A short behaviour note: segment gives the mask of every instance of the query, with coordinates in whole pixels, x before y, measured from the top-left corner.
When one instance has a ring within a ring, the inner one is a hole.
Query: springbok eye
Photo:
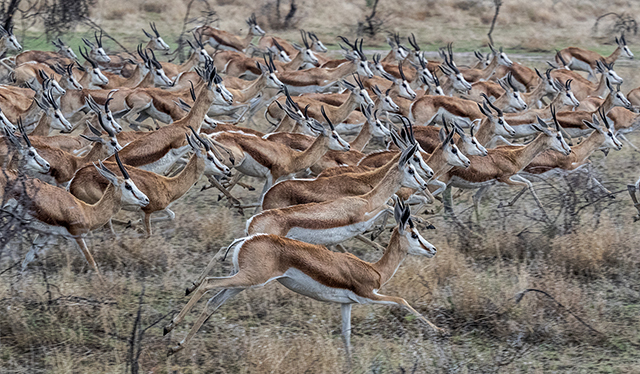
[[[416,239],[418,239],[418,235],[416,233],[412,233],[411,235],[412,239],[418,240]]]
[[[36,157],[35,156],[34,152],[30,151],[28,152],[28,156],[32,157]]]
[[[499,119],[498,122],[499,124],[503,124],[503,120],[501,119]]]
[[[457,148],[452,148],[452,153],[456,154],[457,152]]]
[[[127,183],[126,185],[125,183],[125,188],[130,191],[132,190],[132,186],[131,185]]]
[[[335,139],[338,139],[338,136],[335,134],[331,136]]]
[[[218,88],[216,88],[216,90],[219,94],[221,91],[221,90],[218,86]]]
[[[410,175],[414,175],[415,173],[413,169],[414,168],[410,168],[408,171],[408,172]]]
[[[208,160],[213,162],[214,160],[212,156],[208,156],[208,158],[207,156]]]
[[[517,98],[518,97],[517,93],[515,93],[513,94],[514,98]]]

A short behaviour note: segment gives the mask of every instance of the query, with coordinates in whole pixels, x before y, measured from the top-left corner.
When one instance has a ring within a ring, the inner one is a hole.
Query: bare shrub
[[[298,5],[295,0],[289,0],[288,5],[282,4],[285,1],[277,0],[268,1],[263,5],[261,13],[266,16],[268,26],[274,30],[284,30],[296,28],[302,19],[298,11]]]

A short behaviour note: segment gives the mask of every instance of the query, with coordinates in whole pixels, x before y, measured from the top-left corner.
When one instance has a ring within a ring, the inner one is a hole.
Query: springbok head
[[[190,125],[189,127],[192,132],[191,136],[185,134],[188,143],[192,150],[196,155],[198,157],[204,160],[205,165],[204,174],[208,176],[216,176],[229,175],[230,169],[220,160],[224,158],[220,154],[215,145],[211,143],[209,139],[205,137],[200,137]],[[204,149],[204,151],[200,146],[201,144]]]
[[[479,68],[483,69],[489,66],[491,61],[492,54],[483,55],[480,51],[474,51],[474,55],[478,61],[479,67]]]
[[[346,80],[341,80],[341,84],[351,92],[355,95],[356,103],[363,106],[373,106],[374,104],[368,93],[365,89],[363,84],[358,74],[353,74],[354,81],[357,83],[357,87]]]
[[[34,97],[34,99],[39,107],[44,110],[45,114],[51,118],[50,127],[55,130],[58,130],[64,132],[71,132],[73,129],[73,127],[69,121],[63,116],[59,106],[57,102],[54,98],[52,93],[53,89],[48,89],[43,93],[41,101]]]
[[[303,62],[315,66],[319,66],[319,61],[313,52],[309,43],[306,32],[304,30],[300,30],[301,35],[304,47],[293,42],[293,47],[301,53],[302,55]]]
[[[11,25],[7,31],[0,25],[0,42],[2,42],[7,50],[12,51],[22,51],[22,46],[21,46],[13,32],[13,25]]]
[[[79,48],[81,56],[91,65],[91,68],[85,71],[90,75],[91,84],[95,85],[107,85],[109,82],[108,78],[102,73],[97,63],[92,59],[89,56],[84,48],[81,47]]]
[[[171,50],[167,43],[163,40],[158,31],[156,27],[155,22],[149,24],[151,29],[154,35],[149,34],[146,30],[142,29],[143,33],[151,40],[147,46],[149,48],[157,50],[167,51]]]
[[[623,80],[613,69],[614,62],[608,64],[601,60],[597,60],[596,63],[596,72],[603,74],[608,81],[612,84],[617,85],[623,84]]]
[[[562,105],[571,107],[576,108],[580,106],[580,102],[575,96],[571,89],[571,84],[574,79],[568,79],[563,86],[557,78],[554,83],[559,91],[561,96],[562,101]]]
[[[261,28],[257,23],[255,14],[252,13],[252,14],[246,21],[250,28],[250,33],[255,36],[261,36],[265,35],[265,31],[261,29]]]
[[[571,149],[565,140],[563,136],[563,130],[560,126],[556,116],[556,112],[554,107],[552,105],[551,110],[554,126],[553,130],[548,128],[546,123],[539,117],[537,117],[538,124],[534,124],[532,125],[534,129],[540,132],[547,137],[547,144],[549,147],[551,149],[561,153],[566,156],[567,156],[571,153]]]
[[[615,38],[616,43],[618,46],[628,58],[633,59],[634,57],[633,53],[628,48],[624,34],[623,35],[622,33],[620,38]]]
[[[360,40],[360,43],[358,47],[358,40],[356,40],[352,46],[347,39],[343,37],[338,36],[353,49],[354,54],[349,53],[345,55],[346,59],[358,65],[356,71],[360,76],[364,76],[368,78],[372,78],[373,74],[367,62],[367,58],[364,53],[362,49],[363,39]]]
[[[317,132],[318,132],[323,136],[329,139],[329,143],[328,148],[335,151],[343,151],[345,152],[350,150],[350,144],[340,137],[340,136],[335,129],[333,123],[328,117],[324,109],[324,106],[321,106],[321,111],[322,115],[326,122],[329,127],[330,131],[329,131],[322,125],[318,128],[312,129]],[[307,108],[305,108],[305,116],[308,120]]]
[[[103,139],[103,135],[101,131],[93,127],[89,121],[86,121],[86,125],[93,134],[93,136],[89,136],[82,134],[80,136],[92,142],[99,143],[106,148],[108,155],[112,155],[116,152],[120,151],[122,148],[113,132],[111,132],[109,128],[105,126],[100,115],[96,116],[102,128],[106,131],[108,136],[107,139]]]
[[[102,36],[103,34],[101,29],[99,37],[97,33],[98,32],[94,32],[94,38],[96,42],[95,44],[87,39],[82,37],[83,42],[91,49],[88,55],[90,55],[92,59],[99,63],[109,63],[111,60],[109,56],[108,56],[103,48],[102,41]],[[81,52],[82,55],[82,49]]]
[[[588,120],[583,120],[583,124],[604,136],[604,140],[601,147],[609,149],[612,148],[618,151],[622,149],[623,144],[617,139],[614,127],[612,126],[602,108],[598,108],[598,114],[600,117],[600,121],[594,112],[592,115],[592,122],[586,121]]]
[[[398,95],[403,98],[414,101],[416,95],[415,91],[411,88],[409,83],[406,78],[402,69],[402,63],[398,63],[401,79],[398,79],[389,73],[383,72],[382,77],[394,83],[398,90]]]
[[[195,47],[188,39],[187,42],[192,49],[197,53],[198,57],[199,63],[205,63],[212,60],[211,56],[208,53],[205,48],[203,43],[201,41],[200,37],[194,33],[193,34],[194,39],[196,43]]]
[[[389,45],[392,49],[396,61],[401,62],[408,57],[409,53],[408,49],[402,45],[401,45],[399,33],[394,33],[387,37],[387,41]]]
[[[494,48],[492,44],[489,44],[493,56],[498,59],[498,64],[503,66],[510,67],[514,64],[513,63],[503,51],[503,49],[501,46],[498,51]]]
[[[419,65],[421,64],[420,59],[424,59],[424,55],[419,46],[416,40],[416,38],[414,34],[413,33],[407,38],[414,51],[410,51],[408,57],[410,62],[414,67]]]
[[[311,49],[315,52],[322,53],[326,53],[328,50],[320,40],[314,32],[307,32],[308,37],[311,41]]]
[[[82,90],[83,88],[76,78],[73,73],[73,69],[74,63],[69,64],[63,67],[59,63],[53,66],[54,71],[61,76],[60,82],[60,86],[66,90]]]
[[[384,138],[390,135],[390,131],[382,124],[377,115],[379,110],[377,110],[372,113],[372,106],[361,106],[361,110],[367,120],[367,124],[370,129],[371,136],[377,138]]]
[[[381,110],[388,112],[399,112],[400,108],[393,100],[390,95],[391,88],[387,89],[386,93],[382,93],[378,86],[375,85],[371,87],[372,91],[378,98],[378,99],[381,104]]]
[[[391,138],[399,149],[403,150],[411,146],[417,146],[417,151],[410,157],[409,162],[422,177],[428,179],[434,176],[434,171],[426,163],[422,155],[423,153],[426,154],[415,138],[413,128],[413,124],[406,116],[399,115],[398,117],[401,121],[403,125],[401,130],[399,139]]]
[[[485,147],[481,145],[475,137],[475,132],[479,124],[480,120],[475,120],[470,127],[470,137],[464,131],[456,122],[451,123],[449,124],[453,126],[454,130],[460,137],[462,145],[461,149],[465,155],[470,156],[481,156],[483,157],[488,155],[488,152]]]
[[[149,63],[150,70],[149,74],[153,74],[154,81],[154,85],[161,87],[173,86],[173,81],[169,78],[167,76],[160,62],[158,62],[152,49],[145,50],[145,55],[147,50],[151,53],[150,59],[147,54],[147,56]]]
[[[59,38],[57,40],[53,40],[52,43],[56,48],[58,48],[57,52],[64,57],[72,60],[76,60],[78,58],[77,56],[72,49],[68,46]]]
[[[115,152],[115,159],[123,177],[119,177],[105,166],[100,160],[98,165],[94,164],[99,173],[113,185],[121,190],[121,202],[125,205],[144,207],[149,204],[149,198],[141,191],[138,188],[130,177],[119,157],[118,152]]]
[[[282,89],[285,85],[280,81],[276,75],[277,70],[270,53],[268,61],[265,55],[264,59],[265,65],[256,62],[258,67],[266,78],[266,87],[269,88]]]
[[[461,167],[468,168],[470,164],[470,160],[460,151],[453,140],[454,131],[449,131],[448,125],[440,130],[439,135],[439,139],[441,142],[442,151],[447,164],[456,167]],[[443,114],[442,116],[442,123],[446,125],[446,121]]]
[[[505,109],[506,112],[514,112],[519,111],[526,110],[528,106],[524,101],[520,93],[516,90],[511,72],[509,72],[506,77],[498,81],[500,85],[505,91],[505,95],[507,95],[508,99],[507,107]]]
[[[23,139],[27,147],[23,147],[15,136],[13,132],[9,132],[5,127],[5,136],[13,146],[17,147],[18,151],[20,154],[24,163],[24,168],[28,170],[40,173],[47,173],[50,169],[50,165],[44,158],[39,155],[37,151],[32,145],[25,131],[21,118],[18,118],[18,126]]]
[[[534,69],[536,73],[543,83],[545,88],[545,94],[557,94],[561,92],[560,88],[555,84],[555,80],[551,75],[551,73],[552,69],[547,69],[544,75],[541,74],[537,69]]]
[[[411,218],[410,206],[404,204],[400,198],[394,195],[395,206],[394,209],[394,217],[397,224],[397,231],[400,236],[400,247],[409,254],[431,258],[435,256],[437,252],[436,247],[422,237],[415,226]]]
[[[447,47],[447,52],[443,49],[440,50],[440,54],[444,61],[439,67],[443,73],[447,76],[452,83],[453,88],[458,92],[463,93],[467,93],[472,87],[470,83],[468,83],[453,61],[452,44],[450,43]]]
[[[86,95],[85,101],[90,110],[94,112],[101,119],[100,123],[102,127],[108,128],[107,133],[112,132],[116,134],[121,132],[122,128],[118,122],[113,118],[113,115],[109,108],[109,104],[113,99],[112,95],[118,90],[112,90],[108,95],[107,99],[104,105],[104,114],[102,109],[95,101],[91,95]]]
[[[420,190],[424,190],[427,188],[427,184],[410,161],[413,156],[418,150],[418,144],[416,143],[408,146],[402,150],[398,164],[398,166],[402,174],[402,179],[401,186]],[[399,138],[394,129],[392,132],[392,139]]]
[[[226,89],[222,83],[222,78],[217,73],[217,69],[214,67],[213,62],[206,62],[204,69],[196,68],[196,71],[201,78],[206,82],[206,90],[209,94],[207,95],[212,95],[211,99],[212,105],[231,105],[233,102],[233,96]]]
[[[48,90],[46,89],[52,88],[52,93],[55,97],[59,97],[65,94],[66,90],[63,88],[61,86],[54,78],[49,76],[43,69],[39,69],[38,74],[42,82],[43,89]]]
[[[633,107],[629,100],[626,97],[623,92],[620,91],[620,84],[616,84],[616,87],[614,88],[609,80],[605,78],[607,86],[610,91],[610,95],[612,96],[613,102],[613,106],[618,106],[623,107],[629,110],[633,110]]]
[[[503,112],[492,104],[489,99],[485,94],[482,93],[484,100],[481,106],[478,102],[478,107],[482,114],[486,116],[488,121],[493,124],[494,128],[494,134],[505,137],[511,137],[515,135],[516,131],[508,124],[504,118]],[[489,106],[496,111],[495,117]]]
[[[273,47],[275,47],[275,49],[273,48],[269,48],[269,52],[270,51],[274,53],[278,56],[278,60],[287,63],[291,62],[292,60],[291,58],[282,45],[274,38],[272,38]]]

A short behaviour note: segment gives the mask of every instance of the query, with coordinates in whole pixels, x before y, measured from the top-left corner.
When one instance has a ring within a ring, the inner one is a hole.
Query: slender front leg
[[[350,343],[351,329],[351,316],[352,304],[346,304],[341,304],[342,328],[342,335],[346,353],[350,363],[351,353]]]
[[[382,295],[376,293],[372,293],[372,294],[366,297],[370,298],[374,303],[383,304],[387,304],[392,303],[403,307],[407,309],[419,319],[427,324],[435,330],[442,333],[446,333],[446,330],[438,327],[432,323],[428,320],[421,314],[412,307],[411,307],[407,301],[402,298],[398,297]]]
[[[104,281],[102,277],[95,261],[85,242],[84,238],[80,237],[76,237],[75,240],[79,247],[79,248],[85,259],[88,263],[94,270],[100,279],[102,281]]]

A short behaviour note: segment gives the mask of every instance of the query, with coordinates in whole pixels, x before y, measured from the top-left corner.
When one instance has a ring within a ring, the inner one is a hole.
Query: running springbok
[[[150,22],[149,25],[154,34],[154,35],[149,34],[146,30],[142,29],[143,33],[150,39],[148,43],[145,48],[146,49],[158,50],[165,51],[169,51],[170,49],[169,45],[163,40],[158,31],[156,27],[155,22]]]
[[[207,305],[186,336],[177,346],[170,348],[168,354],[172,355],[184,348],[203,324],[222,304],[245,289],[262,286],[275,279],[286,287],[293,291],[317,300],[341,304],[342,322],[342,334],[347,356],[350,356],[351,308],[354,303],[389,304],[404,307],[419,319],[437,331],[443,331],[428,320],[412,307],[404,298],[382,295],[379,291],[392,277],[408,254],[432,257],[436,255],[436,248],[422,237],[412,222],[410,208],[397,199],[393,214],[398,225],[393,231],[388,245],[381,259],[374,263],[365,262],[350,254],[330,252],[327,248],[273,235],[260,234],[237,240],[232,244],[234,269],[231,276],[223,277],[206,277],[217,261],[215,256],[199,278],[186,292],[196,291],[186,305],[164,330],[165,335],[174,329],[198,301],[210,290],[221,289],[218,293],[210,299]]]
[[[608,65],[613,63],[623,54],[632,60],[634,56],[627,46],[624,34],[622,34],[620,38],[615,37],[615,40],[617,47],[609,56],[605,57],[595,52],[577,47],[569,47],[561,50],[556,53],[556,62],[566,69],[579,70],[589,73],[589,78],[596,78],[596,65],[598,61],[602,61]]]
[[[136,206],[123,206],[124,210],[141,210],[144,216],[143,220],[147,237],[151,236],[151,213],[163,211],[168,219],[172,220],[176,215],[169,209],[169,205],[187,193],[203,174],[209,176],[221,176],[229,173],[229,168],[223,164],[215,154],[216,150],[208,141],[200,138],[191,127],[193,136],[186,136],[189,145],[194,153],[182,171],[176,176],[169,178],[144,170],[136,168],[130,168],[128,172],[135,184],[149,199],[150,203],[144,207]],[[99,201],[109,183],[106,179],[100,178],[98,170],[88,165],[78,171],[69,187],[69,191],[75,196],[86,203],[93,204]],[[105,161],[104,165],[108,167],[115,167],[115,163]],[[204,152],[199,145],[200,143],[204,148]]]
[[[100,174],[108,180],[110,184],[98,202],[92,205],[83,202],[64,189],[47,184],[37,179],[29,179],[15,183],[9,193],[10,200],[7,204],[17,209],[23,209],[31,221],[30,225],[40,231],[60,235],[72,239],[76,242],[88,263],[95,272],[100,275],[97,265],[84,239],[89,232],[105,225],[113,215],[119,211],[123,204],[146,206],[150,200],[135,186],[116,154],[117,163],[123,177],[118,177],[100,162],[99,168]],[[28,253],[27,259],[32,258],[36,254]]]
[[[255,15],[254,13],[246,21],[250,28],[246,37],[243,39],[226,31],[209,26],[201,26],[194,31],[202,40],[206,40],[213,48],[220,50],[229,50],[241,52],[244,52],[247,48],[254,36],[261,36],[265,35],[265,31],[263,31],[257,23]]]
[[[427,189],[427,184],[409,161],[418,148],[418,144],[414,144],[403,151],[396,166],[391,168],[378,184],[370,191],[364,195],[344,197],[330,201],[292,206],[287,208],[266,210],[254,216],[247,221],[247,234],[252,235],[260,233],[266,233],[282,236],[315,244],[330,245],[338,244],[355,236],[363,233],[372,226],[377,218],[388,210],[387,201],[402,187],[417,189],[421,191]]]

